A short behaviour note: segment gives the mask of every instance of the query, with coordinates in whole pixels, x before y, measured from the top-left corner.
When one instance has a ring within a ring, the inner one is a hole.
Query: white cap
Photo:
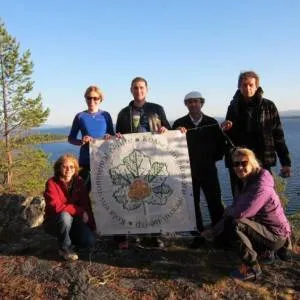
[[[185,95],[184,100],[185,101],[186,101],[190,99],[200,99],[204,100],[204,98],[201,93],[196,91],[193,91]]]

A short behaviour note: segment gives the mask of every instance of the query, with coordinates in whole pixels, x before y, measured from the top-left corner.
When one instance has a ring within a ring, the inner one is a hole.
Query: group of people
[[[190,161],[197,228],[198,232],[191,232],[195,236],[191,248],[197,248],[204,243],[207,232],[204,228],[200,207],[200,189],[202,189],[206,199],[211,220],[211,231],[217,240],[236,241],[240,243],[241,255],[244,265],[232,275],[242,279],[254,278],[262,274],[258,262],[258,254],[268,250],[272,253],[283,253],[291,234],[291,230],[278,196],[275,190],[271,169],[276,163],[276,154],[281,164],[281,175],[288,178],[291,174],[291,162],[277,108],[273,102],[264,98],[258,75],[253,70],[239,74],[238,88],[228,108],[226,120],[219,125],[217,120],[203,113],[202,108],[206,100],[200,92],[192,91],[183,98],[188,114],[176,120],[171,128],[162,106],[147,101],[148,83],[143,77],[137,77],[132,80],[130,89],[134,99],[118,113],[116,125],[116,135],[141,132],[154,132],[162,134],[169,130],[179,130],[186,135]],[[98,108],[103,100],[103,94],[97,86],[89,86],[84,95],[88,109],[77,114],[74,119],[68,139],[71,144],[80,146],[79,165],[75,157],[68,154],[60,157],[54,166],[54,177],[48,180],[45,191],[46,207],[45,229],[48,233],[57,236],[59,244],[59,254],[69,260],[79,259],[72,246],[74,244],[84,248],[93,246],[95,242],[95,225],[89,197],[90,185],[90,170],[89,143],[96,138],[110,139],[115,134],[112,119],[109,113]],[[224,208],[221,197],[221,192],[216,165],[217,161],[222,160],[224,156],[230,175],[233,198],[232,206]],[[157,237],[151,240],[158,246]],[[80,131],[82,138],[77,138]]]

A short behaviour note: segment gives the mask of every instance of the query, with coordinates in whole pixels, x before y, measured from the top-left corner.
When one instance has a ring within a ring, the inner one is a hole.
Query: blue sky
[[[145,77],[150,85],[148,100],[163,105],[170,121],[187,113],[183,103],[184,95],[193,90],[199,90],[207,100],[202,111],[211,116],[225,116],[228,104],[235,91],[239,72],[248,69],[255,70],[261,77],[261,85],[265,91],[265,96],[275,102],[279,110],[300,109],[300,16],[300,1],[259,0],[245,1],[171,1],[167,0],[137,1],[130,0],[90,1],[56,1],[11,0],[1,2],[0,16],[4,22],[8,31],[21,43],[21,50],[30,49],[35,67],[33,78],[35,82],[34,93],[42,93],[44,105],[52,110],[47,124],[70,125],[76,113],[86,108],[83,96],[85,89],[91,84],[98,84],[106,96],[101,108],[110,112],[115,122],[117,114],[132,99],[129,89],[131,80],[136,76]]]

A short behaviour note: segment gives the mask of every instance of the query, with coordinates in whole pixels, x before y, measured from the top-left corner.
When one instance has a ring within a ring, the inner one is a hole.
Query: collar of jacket
[[[201,122],[195,127],[200,127],[204,125],[210,125],[209,118],[209,117],[202,112],[200,113],[202,113]],[[191,119],[189,114],[188,114],[184,116],[185,120],[186,121],[192,125],[194,125],[194,124]]]
[[[132,108],[140,109],[144,108],[147,103],[145,99],[145,101],[144,104],[140,107],[135,107],[134,104],[134,100],[130,101],[130,102],[128,106],[130,107],[128,108],[134,109]]]
[[[254,96],[253,96],[258,102],[259,104],[262,101],[263,97],[263,93],[264,93],[262,88],[260,87],[258,87],[258,88]],[[235,93],[233,97],[233,100],[239,101],[244,100],[242,95],[239,89],[238,89]]]
[[[260,179],[263,175],[265,171],[267,172],[269,171],[267,171],[262,168],[261,168],[256,172],[254,173],[249,175],[245,182],[245,184],[242,189],[241,192],[242,192],[247,189],[249,185],[251,185],[256,182],[260,180]]]
[[[71,179],[71,184],[69,185],[67,184],[59,177],[54,176],[54,180],[61,188],[67,192],[71,192],[73,191],[75,186],[76,186],[78,180],[79,180],[77,176],[73,176],[72,181]],[[67,188],[69,187],[70,189]]]

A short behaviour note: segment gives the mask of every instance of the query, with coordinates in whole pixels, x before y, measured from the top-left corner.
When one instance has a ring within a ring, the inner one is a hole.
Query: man
[[[163,107],[157,104],[146,101],[148,90],[148,84],[145,78],[137,77],[132,80],[130,89],[134,99],[130,102],[128,106],[124,108],[119,112],[116,125],[116,134],[124,134],[142,132],[153,132],[162,133],[171,128],[165,114]],[[146,246],[163,248],[164,246],[163,242],[156,237],[152,236],[141,240],[142,244]],[[119,247],[123,247],[123,243],[124,239],[120,237],[116,239],[120,241]]]
[[[141,77],[137,77],[132,80],[131,85],[131,92],[134,99],[130,102],[128,106],[122,109],[119,114],[117,120],[116,128],[116,132],[123,134],[139,132],[158,132],[162,133],[171,128],[167,119],[163,107],[157,104],[148,102],[147,103],[146,98],[148,91],[148,85],[146,79]]]
[[[183,100],[189,112],[187,115],[175,121],[173,125],[173,129],[177,129],[186,134],[187,142],[189,153],[191,169],[195,209],[197,228],[199,232],[203,231],[203,224],[200,207],[200,187],[202,189],[207,201],[208,208],[213,226],[221,219],[224,209],[221,199],[221,194],[217,171],[215,163],[223,157],[225,145],[225,140],[223,135],[216,120],[202,113],[202,108],[205,100],[199,92],[194,91],[187,94]],[[191,247],[198,248],[205,240],[199,236],[196,236]]]
[[[263,91],[259,84],[259,77],[254,71],[248,71],[240,73],[238,81],[238,88],[228,108],[226,119],[222,124],[222,128],[227,134],[235,146],[243,146],[252,150],[260,161],[263,167],[270,171],[272,166],[276,166],[276,153],[282,166],[280,172],[281,176],[286,177],[291,176],[291,161],[285,139],[279,115],[275,104],[271,101],[263,97]],[[230,173],[232,192],[234,196],[239,188],[238,180],[231,168]],[[230,161],[227,158],[225,166],[230,167]]]

